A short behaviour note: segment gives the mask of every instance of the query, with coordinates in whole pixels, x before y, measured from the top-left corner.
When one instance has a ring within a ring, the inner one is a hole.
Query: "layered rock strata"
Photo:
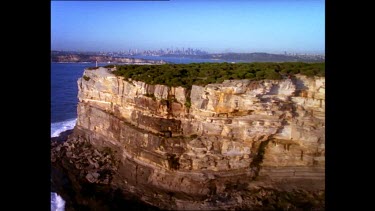
[[[262,197],[273,193],[275,204],[273,208],[291,209],[299,207],[291,199],[282,205],[276,205],[284,201],[276,197],[276,193],[287,193],[302,196],[302,192],[320,199],[309,205],[323,210],[325,200],[320,198],[325,188],[325,78],[318,77],[312,78],[300,75],[280,80],[264,80],[260,81],[242,80],[225,81],[220,84],[210,84],[203,87],[194,85],[190,90],[180,87],[170,87],[162,85],[149,85],[139,81],[127,81],[112,74],[111,69],[100,68],[95,70],[85,70],[84,77],[78,80],[79,94],[78,115],[77,124],[69,141],[86,141],[98,149],[110,148],[116,160],[115,172],[104,183],[127,193],[131,193],[147,203],[162,209],[200,210],[264,208],[264,202],[261,197],[256,200],[251,198],[263,191]],[[92,173],[85,178],[91,183],[102,182],[97,174]]]

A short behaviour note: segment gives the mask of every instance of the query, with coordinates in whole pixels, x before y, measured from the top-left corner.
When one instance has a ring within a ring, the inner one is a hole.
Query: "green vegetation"
[[[87,81],[91,80],[90,79],[90,77],[85,75],[83,75],[83,79]]]
[[[191,87],[188,87],[186,91],[187,91],[186,94],[186,98],[185,107],[189,109],[190,109],[191,105],[191,97],[190,99],[191,91]]]
[[[180,86],[189,88],[193,85],[206,85],[212,83],[219,83],[229,79],[249,79],[256,80],[269,79],[278,80],[283,78],[283,76],[293,75],[298,73],[309,76],[325,76],[325,63],[311,63],[295,62],[273,63],[269,62],[259,63],[225,63],[202,63],[180,64],[148,65],[121,65],[117,66],[117,70],[112,73],[118,76],[123,76],[126,80],[130,79],[138,81],[143,81],[149,84],[161,84],[171,86]]]
[[[191,103],[190,99],[187,99],[185,103],[185,105],[188,109],[189,108],[191,107]]]
[[[150,94],[146,93],[148,94],[144,94],[144,96],[152,98],[154,100],[156,100],[156,98],[154,94]]]
[[[89,67],[86,69],[90,70],[94,70],[100,68],[98,67]]]
[[[109,147],[105,147],[102,149],[102,153],[104,153],[104,155],[108,155],[113,156],[115,152]]]
[[[189,138],[194,139],[198,137],[198,135],[197,134],[193,134],[189,136],[191,137]]]
[[[116,66],[112,64],[110,65],[103,66],[106,68],[114,68]]]

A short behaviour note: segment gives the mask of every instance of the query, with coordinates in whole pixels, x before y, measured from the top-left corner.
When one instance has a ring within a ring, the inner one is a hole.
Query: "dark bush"
[[[83,79],[86,81],[89,81],[90,79],[90,77],[85,75],[83,75]]]
[[[116,66],[112,64],[110,65],[103,66],[106,68],[114,68]]]
[[[280,74],[274,70],[272,69],[267,69],[265,72],[265,78],[267,79],[274,80],[278,80],[282,78]]]

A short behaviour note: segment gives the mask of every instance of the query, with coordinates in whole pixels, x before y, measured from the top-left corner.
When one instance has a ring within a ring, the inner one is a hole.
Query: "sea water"
[[[78,101],[77,96],[78,92],[77,81],[83,74],[84,68],[94,66],[96,65],[92,63],[51,63],[51,137],[56,137],[62,132],[68,130],[73,129],[75,125],[77,116],[77,105]],[[51,192],[51,211],[64,211],[65,201],[57,193]]]

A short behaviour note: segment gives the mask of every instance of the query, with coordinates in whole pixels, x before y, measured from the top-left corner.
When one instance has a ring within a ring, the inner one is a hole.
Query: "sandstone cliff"
[[[78,118],[71,141],[87,141],[98,149],[112,148],[115,161],[113,175],[104,182],[125,192],[132,193],[145,202],[164,209],[177,209],[188,210],[241,209],[261,207],[263,203],[252,198],[262,190],[262,197],[274,191],[282,192],[305,191],[324,191],[325,163],[325,78],[317,77],[311,78],[301,75],[281,80],[268,80],[258,81],[242,80],[226,81],[220,84],[210,84],[206,86],[193,86],[190,90],[180,87],[169,87],[162,85],[150,85],[137,81],[127,81],[112,74],[110,69],[100,68],[96,70],[85,70],[84,77],[78,80],[79,93]],[[92,175],[85,178],[93,183],[101,183],[92,179]],[[324,207],[321,201],[318,207]],[[290,204],[284,209],[291,209]]]

